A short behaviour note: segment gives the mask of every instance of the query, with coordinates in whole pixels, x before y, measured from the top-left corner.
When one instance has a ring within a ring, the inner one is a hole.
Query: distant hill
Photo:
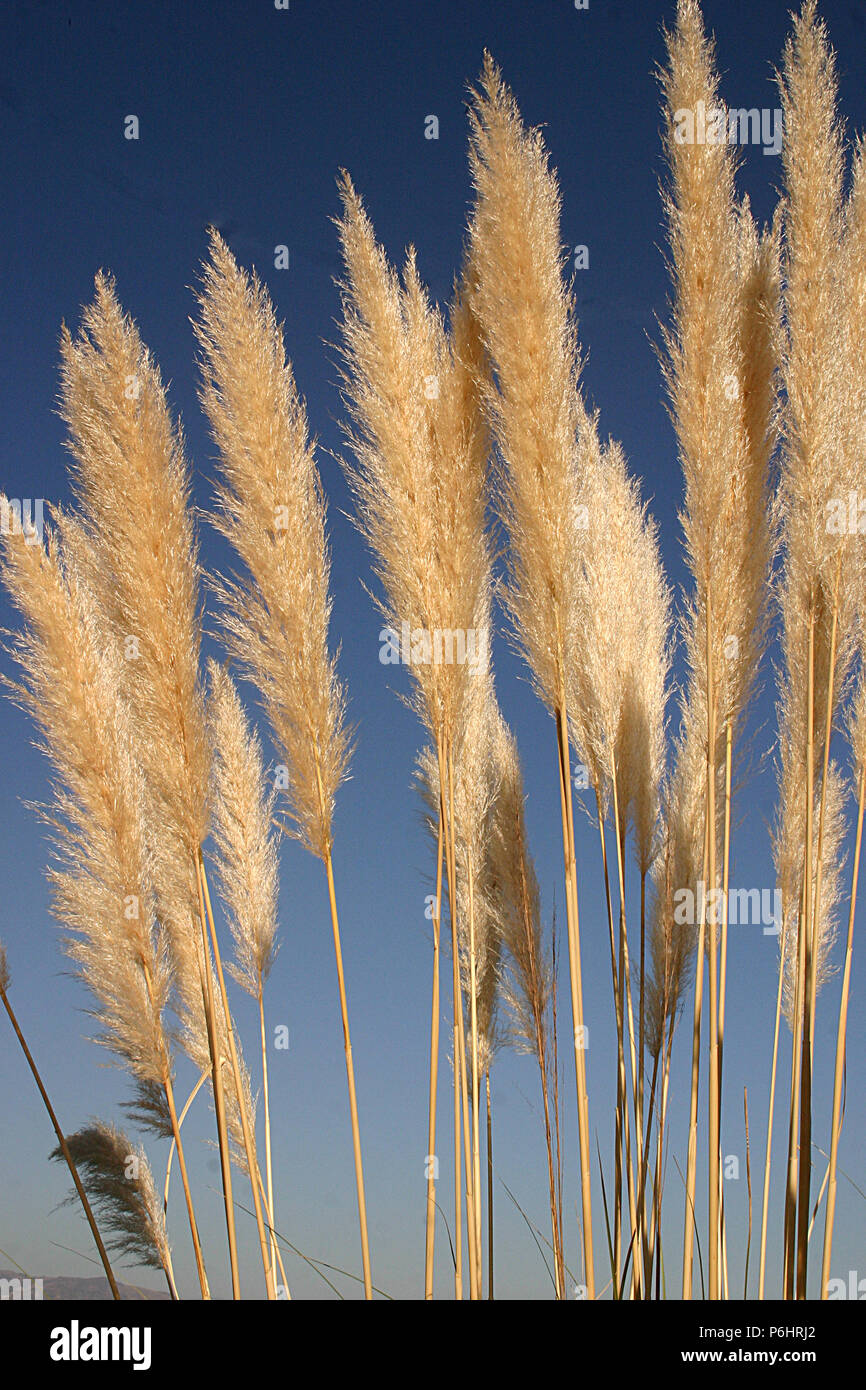
[[[103,1275],[87,1278],[63,1276],[45,1276],[42,1280],[42,1296],[45,1301],[110,1301],[112,1297],[107,1279]],[[27,1282],[19,1271],[0,1269],[0,1300],[26,1295]],[[169,1300],[168,1291],[129,1285],[117,1282],[122,1299],[133,1301]],[[30,1280],[30,1297],[33,1297],[33,1280]]]

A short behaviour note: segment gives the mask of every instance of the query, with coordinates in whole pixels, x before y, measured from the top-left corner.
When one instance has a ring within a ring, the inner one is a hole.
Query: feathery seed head
[[[120,657],[100,623],[100,610],[87,581],[86,537],[71,517],[59,514],[55,526],[47,529],[46,546],[29,546],[20,535],[3,539],[2,580],[26,623],[10,648],[23,677],[11,686],[15,698],[33,716],[54,771],[53,802],[42,814],[52,827],[56,858],[49,875],[54,913],[73,934],[65,947],[98,1002],[97,1016],[103,1029],[99,1040],[121,1057],[140,1086],[159,1085],[170,1072],[169,1047],[163,1017],[172,980],[165,938],[156,918],[141,769],[134,759],[130,711],[124,699]]]
[[[560,193],[539,131],[524,129],[516,104],[488,53],[479,88],[474,92],[470,112],[470,162],[476,196],[469,229],[470,262],[473,269],[472,303],[495,380],[485,392],[485,403],[501,461],[497,502],[510,539],[507,606],[540,694],[551,709],[562,706],[566,670],[571,654],[579,561],[583,540],[583,492],[586,476],[597,466],[600,450],[593,422],[588,419],[579,390],[580,359],[571,293],[564,282],[560,219]]]
[[[344,395],[351,424],[345,431],[356,462],[345,467],[356,499],[359,527],[370,546],[381,591],[380,612],[392,629],[426,633],[475,634],[476,647],[485,634],[490,598],[490,557],[485,528],[486,429],[478,406],[483,356],[471,307],[471,286],[466,280],[457,290],[449,328],[421,285],[414,252],[410,250],[401,281],[388,262],[347,174],[340,183],[344,214],[337,224],[347,273],[343,285]],[[467,663],[434,661],[412,661],[416,709],[435,741],[453,742],[457,737],[475,673]]]
[[[330,850],[336,793],[348,770],[349,740],[345,725],[345,697],[328,644],[330,561],[325,531],[325,505],[303,402],[299,396],[270,299],[258,278],[241,270],[217,233],[212,231],[210,260],[204,267],[196,332],[202,351],[202,401],[221,455],[215,524],[240,555],[248,575],[243,581],[220,583],[223,631],[229,652],[258,691],[286,765],[288,808],[299,839],[312,852],[324,858]]]
[[[170,1267],[170,1256],[162,1205],[157,1195],[152,1172],[143,1148],[132,1144],[127,1135],[113,1124],[97,1120],[67,1137],[66,1142],[89,1198],[100,1219],[100,1227],[106,1234],[106,1244],[114,1251],[130,1258],[133,1263],[166,1270]],[[59,1144],[49,1156],[58,1161],[65,1158]],[[67,1202],[77,1202],[77,1195],[72,1192]]]

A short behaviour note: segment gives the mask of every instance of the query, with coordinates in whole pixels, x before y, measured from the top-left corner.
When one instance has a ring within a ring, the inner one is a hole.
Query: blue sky
[[[542,123],[562,187],[564,244],[589,250],[575,285],[588,399],[601,410],[601,431],[620,439],[658,520],[671,583],[684,581],[677,516],[682,482],[655,351],[668,291],[659,185],[662,169],[656,76],[673,4],[556,0],[371,5],[294,0],[280,11],[269,0],[62,4],[7,3],[0,18],[0,180],[4,189],[2,369],[0,373],[0,483],[9,496],[69,500],[62,424],[56,414],[60,321],[75,326],[100,266],[116,275],[118,293],[159,362],[186,434],[197,505],[209,505],[214,454],[196,398],[192,290],[211,222],[269,285],[319,444],[333,552],[334,632],[358,738],[351,779],[340,796],[335,857],[364,1148],[374,1282],[396,1297],[422,1292],[431,928],[424,915],[433,862],[411,778],[422,732],[401,701],[406,672],[379,664],[379,621],[363,588],[370,561],[347,516],[336,365],[338,170],[348,168],[388,252],[399,261],[411,242],[433,297],[446,301],[460,257],[469,197],[465,92],[489,47],[530,123]],[[282,849],[281,950],[270,984],[269,1022],[289,1026],[290,1049],[271,1053],[279,1227],[302,1251],[359,1273],[351,1150],[327,900],[321,866],[293,845]],[[6,701],[0,708],[0,933],[8,945],[17,1010],[66,1127],[117,1113],[126,1082],[86,1040],[88,999],[68,970],[47,905],[44,837],[27,802],[46,796],[47,776],[27,719]],[[53,1210],[67,1189],[63,1173],[46,1161],[53,1137],[11,1035],[0,1032],[0,1247],[31,1273],[91,1274],[89,1241],[78,1212]],[[760,1191],[775,988],[775,946],[757,927],[731,932],[723,1152],[740,1157],[741,1177],[726,1188],[732,1285],[741,1287],[746,1213],[743,1087],[749,1088],[753,1190]],[[502,1183],[544,1232],[547,1184],[537,1074],[533,1060],[503,1051],[493,1067],[498,1293],[513,1297],[548,1297],[551,1287],[532,1237]],[[564,903],[554,731],[500,629],[494,650],[500,701],[517,734],[525,769],[530,833],[547,915]],[[614,1039],[596,832],[586,819],[578,827],[592,1129],[609,1159],[614,1121]],[[789,27],[787,0],[705,2],[707,25],[717,32],[723,96],[734,106],[776,107],[772,76]],[[731,883],[772,887],[768,829],[774,810],[774,778],[768,764],[749,781],[737,800]],[[210,1114],[202,1097],[188,1120],[200,1220],[214,1288],[226,1292],[224,1230]],[[866,10],[847,0],[825,0],[822,9],[839,55],[842,110],[855,130],[866,125]],[[839,1162],[865,1188],[863,973],[855,966],[849,1035],[848,1106]],[[680,1267],[683,1191],[672,1156],[684,1167],[688,1057],[682,1028],[674,1057],[665,1249],[668,1271]],[[819,999],[814,1136],[827,1148],[837,977]],[[841,1178],[833,1270],[844,1277],[862,1261],[866,1201]],[[577,1144],[573,1073],[563,1077],[568,1264],[579,1271]],[[747,147],[739,180],[761,222],[772,216],[782,162]],[[755,764],[774,743],[771,662],[753,718]],[[172,1231],[182,1286],[195,1289],[182,1208],[172,1203]],[[296,1297],[333,1296],[307,1265],[289,1256],[286,1268]],[[242,1216],[246,1290],[261,1293],[252,1222]],[[441,1170],[449,1174],[448,1062],[442,1049]],[[203,524],[201,553],[208,569],[227,569],[225,545]],[[778,1277],[779,1183],[773,1193],[769,1289]],[[446,1238],[438,1228],[437,1293],[450,1290]],[[237,1010],[251,1055],[257,1022],[241,996]],[[274,269],[275,246],[289,247],[289,269]],[[139,117],[139,140],[123,138],[128,115]],[[438,117],[438,140],[424,138],[428,116]],[[600,1187],[596,1247],[604,1259]],[[15,620],[0,597],[0,625]],[[157,1171],[166,1155],[149,1143]],[[450,1213],[447,1175],[439,1196]]]

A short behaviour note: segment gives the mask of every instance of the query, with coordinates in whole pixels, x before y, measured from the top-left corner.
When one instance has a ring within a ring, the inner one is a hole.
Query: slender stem
[[[463,1301],[462,1250],[463,1245],[462,1216],[462,1194],[461,1181],[462,1177],[461,1154],[462,1126],[460,1104],[460,1078],[458,1054],[459,1050],[459,1032],[455,1013],[452,1034],[453,1075],[454,1159],[455,1213],[454,1239],[455,1243],[455,1301]]]
[[[561,1222],[558,1216],[557,1193],[558,1189],[553,1154],[553,1137],[551,1129],[549,1090],[549,1082],[546,1075],[547,1067],[546,1051],[541,1051],[539,1064],[542,1080],[542,1095],[548,1170],[548,1181],[555,1277],[556,1298],[561,1301],[565,1296]]]
[[[535,1051],[540,1071],[548,1170],[548,1180],[555,1276],[556,1300],[563,1299],[565,1286],[561,1223],[558,1216],[556,1171],[554,1165],[550,1112],[548,1053],[541,967],[538,956],[532,909],[526,873],[526,862],[521,843],[518,858],[520,878],[522,915],[529,963],[529,997],[531,1003],[535,1036]],[[552,967],[551,1002],[555,1049],[556,1009],[556,959],[554,938]],[[515,828],[518,841],[523,832],[519,818]],[[558,1140],[558,1114],[556,1120]],[[554,1051],[554,1072],[556,1064]]]
[[[334,943],[349,1095],[360,1231],[365,1299],[372,1301],[372,1282],[368,1238],[366,1208],[360,1134],[348,1012],[331,852],[328,848],[325,861]]]
[[[805,883],[804,879],[799,912],[797,942],[798,960],[795,987],[792,1038],[791,1088],[788,1139],[788,1158],[784,1237],[783,1298],[790,1300],[794,1295],[798,1138],[802,1023],[802,953],[805,948]]]
[[[235,1079],[235,1088],[240,1116],[240,1126],[253,1195],[253,1207],[256,1212],[256,1224],[259,1229],[259,1242],[264,1273],[264,1282],[269,1300],[277,1299],[277,1292],[264,1224],[256,1175],[259,1170],[259,1160],[256,1155],[256,1143],[246,1106],[246,1101],[235,1039],[235,1029],[228,1003],[228,995],[217,936],[206,873],[203,852],[199,850],[199,866],[210,928],[211,941],[214,949],[214,961],[217,968],[217,979],[220,983],[220,996],[225,1017],[225,1029],[228,1035],[228,1047]]]
[[[814,719],[814,605],[810,607],[807,752],[807,797],[804,934],[804,954],[802,1036],[802,1050],[800,1080],[800,1111],[797,1249],[797,1297],[804,1300],[806,1295],[811,1147],[812,996],[815,968],[813,924],[819,917],[819,904],[812,902],[812,852],[814,777],[813,757]],[[828,692],[828,714],[831,715],[832,694]]]
[[[835,1211],[838,1146],[841,1129],[841,1102],[845,1073],[846,1039],[850,981],[853,951],[853,934],[866,797],[866,764],[863,765],[859,779],[858,813],[846,950],[837,1034],[834,1081],[831,1136],[821,1282],[821,1299],[827,1299],[832,1251]]]
[[[747,1088],[744,1087],[744,1114],[746,1149],[746,1164],[748,1199],[748,1228],[745,1260],[744,1289],[743,1297],[745,1302],[748,1296],[748,1283],[749,1261],[752,1231],[752,1194],[750,1154],[748,1105]]]
[[[557,713],[557,724],[563,840],[566,886],[566,902],[569,948],[569,970],[574,1033],[574,1047],[580,1152],[582,1213],[585,1276],[588,1299],[595,1299],[591,1191],[591,1167],[586,1066],[586,1033],[584,1022],[580,948],[579,920],[567,707],[564,691],[561,691]]]
[[[614,1275],[618,1287],[622,1256],[622,1132],[625,1089],[625,1072],[623,1042],[624,1025],[621,1006],[609,873],[604,828],[604,821],[600,788],[596,786],[596,800],[609,932],[610,958],[617,1038],[617,1072],[615,1130],[614,1210]]]
[[[629,1117],[627,1102],[627,1081],[624,1056],[624,1006],[622,990],[625,958],[623,951],[623,919],[621,914],[619,941],[619,968],[617,965],[609,875],[600,791],[596,787],[596,794],[609,931],[609,938],[617,1036],[617,1087],[615,1141],[614,1264],[618,1288],[622,1251],[622,1143],[625,1138],[627,1185],[629,1205],[630,1231],[634,1233],[635,1257],[632,1264],[631,1297],[640,1297],[642,1270],[639,1228],[640,1209],[635,1193]]]
[[[644,1143],[643,1161],[639,1177],[640,1184],[639,1193],[639,1201],[641,1208],[645,1213],[645,1198],[649,1164],[650,1143],[653,1115],[655,1104],[658,1075],[660,1048],[653,1058],[649,1102],[646,1119],[646,1127]],[[651,1217],[648,1236],[646,1264],[645,1286],[641,1293],[641,1297],[650,1298],[655,1229],[653,1216]]]
[[[761,1240],[759,1266],[759,1300],[763,1300],[764,1296],[766,1261],[766,1250],[773,1124],[778,1056],[785,955],[784,936],[780,944],[780,954],[771,1074],[767,1136],[762,1207]]]
[[[433,977],[431,1015],[430,1074],[428,1118],[426,1230],[425,1249],[425,1300],[433,1300],[433,1289],[435,1226],[436,1207],[435,1184],[436,1101],[437,1097],[440,1007],[440,935],[442,891],[443,826],[442,801],[440,797],[437,845],[436,897],[434,920]]]
[[[657,1130],[656,1165],[653,1189],[653,1206],[651,1220],[650,1260],[647,1275],[647,1299],[651,1296],[651,1281],[657,1241],[660,1246],[660,1235],[664,1141],[666,1122],[673,1036],[675,1020],[672,1016],[668,1024],[667,1041],[662,1072],[662,1087],[661,1104],[658,1111]],[[652,1106],[647,1120],[648,1126],[652,1117]],[[653,1059],[655,1068],[657,1059]]]
[[[560,1072],[558,1062],[558,977],[556,935],[554,927],[552,935],[552,982],[551,1019],[553,1058],[552,1062],[553,1084],[552,1106],[553,1110],[556,1153],[556,1213],[559,1255],[561,1264],[560,1277],[560,1285],[565,1297],[565,1265],[562,1191],[563,1181],[563,1165],[561,1137],[559,1087]]]
[[[726,720],[724,844],[723,853],[723,891],[719,986],[718,1025],[718,1045],[719,1105],[720,1109],[719,1130],[721,1127],[721,1106],[727,969],[727,954],[729,915],[729,892],[732,750],[732,733],[731,720]]]
[[[717,1092],[717,1137],[721,1146],[721,1121],[724,1029],[726,994],[729,897],[732,749],[732,725],[729,717],[725,722],[725,799],[722,886],[722,912],[717,1029],[717,1069],[718,1073]],[[719,1161],[720,1240],[725,1299],[728,1299],[728,1274],[726,1238],[724,1216],[724,1196],[721,1164]]]
[[[167,1166],[164,1200],[164,1215],[167,1215],[169,1178],[172,1154],[177,1149],[197,1270],[203,1299],[210,1299],[210,1293],[193,1205],[182,1142],[180,1136],[180,1128],[187,1111],[199,1089],[206,1079],[207,1073],[203,1073],[187,1102],[179,1122],[177,1116],[169,1061],[166,1057],[163,1086],[171,1123],[173,1136]],[[141,962],[151,1007],[155,1008],[154,988],[150,968],[143,958]]]
[[[697,1148],[697,1120],[703,985],[705,946],[705,907],[702,902],[701,907],[695,973],[695,983],[689,1131],[684,1228],[684,1240],[682,1294],[683,1300],[688,1301],[692,1296],[694,1241],[694,1213]],[[705,826],[704,849],[703,883],[706,883],[709,825]]]
[[[183,1123],[194,1100],[201,1088],[208,1079],[209,1071],[203,1071],[183,1107],[178,1118],[178,1132],[182,1127]],[[171,1171],[174,1157],[178,1145],[173,1135],[170,1146],[166,1166],[166,1174],[164,1186],[163,1209],[167,1214],[169,1197]]]
[[[178,1162],[187,1209],[198,1275],[203,1299],[207,1300],[211,1298],[193,1205],[184,1151],[180,1134],[180,1124],[176,1112],[175,1101],[171,1079],[167,1074],[164,1081],[164,1086],[173,1134],[173,1145],[178,1155]],[[165,1200],[167,1206],[168,1184],[168,1173],[167,1171]],[[195,1090],[187,1103],[184,1114],[195,1094]]]
[[[221,1058],[214,1003],[213,978],[204,904],[200,858],[196,858],[196,871],[202,941],[202,986],[208,1041],[212,1063],[213,1092],[219,1143],[223,1192],[230,1260],[233,1300],[239,1300],[241,1296],[237,1251],[230,1153],[225,1111],[225,1100]]]
[[[612,756],[611,769],[613,793],[613,816],[616,833],[617,863],[620,900],[619,939],[621,965],[619,982],[621,1015],[625,1004],[628,1011],[628,1026],[635,1127],[636,1160],[638,1171],[642,1170],[642,1107],[638,1093],[636,1051],[625,904],[624,831],[620,815],[616,766]],[[625,1120],[630,1206],[634,1239],[633,1256],[633,1289],[642,1286],[643,1268],[648,1252],[645,1229],[640,1211],[635,1212],[632,1166],[630,1151],[626,1082],[624,1078],[623,1104]]]
[[[441,801],[442,828],[445,835],[445,863],[448,876],[448,898],[452,963],[453,1065],[455,1072],[455,1297],[457,1301],[463,1300],[463,1195],[461,1191],[460,1144],[464,1137],[460,1108],[462,1069],[460,1068],[461,1028],[463,1021],[463,1001],[460,990],[460,943],[457,937],[457,900],[455,862],[453,854],[453,796],[449,799],[449,758],[441,738],[436,743],[439,761],[439,797]],[[475,1280],[473,1254],[470,1249],[470,1298],[473,1297]],[[467,1223],[470,1218],[467,1208]]]
[[[641,868],[640,883],[640,947],[639,970],[639,1025],[638,1029],[639,1049],[638,1095],[640,1102],[640,1113],[643,1114],[643,1103],[645,1080],[645,1050],[644,1046],[645,1030],[645,958],[646,936],[646,869]]]
[[[277,1245],[274,1233],[275,1215],[273,1189],[272,1156],[269,1093],[269,1081],[267,1055],[267,1046],[263,997],[263,981],[260,969],[258,975],[258,996],[262,1066],[267,1192],[266,1202],[270,1227],[270,1252],[272,1280],[276,1287],[276,1257]]]
[[[38,1070],[29,1049],[5,990],[0,990],[0,994],[11,1024],[29,1066],[55,1132],[62,1153],[70,1172],[98,1251],[114,1300],[120,1300],[120,1292],[110,1264],[107,1252],[98,1229],[94,1215],[65,1137],[61,1129]]]
[[[470,1299],[479,1299],[478,1277],[480,1268],[477,1249],[476,1199],[475,1194],[474,1167],[472,1163],[464,1014],[458,974],[458,1029],[463,1131],[463,1155],[466,1201],[467,1240],[470,1270]],[[457,925],[456,896],[456,866],[453,752],[450,742],[447,748],[449,803],[448,828],[448,842],[451,860],[451,881],[455,886],[454,912],[455,930]]]
[[[473,1185],[475,1197],[476,1282],[478,1298],[482,1298],[482,1257],[481,1201],[480,1144],[480,1109],[479,1044],[477,1014],[477,972],[474,897],[474,869],[470,858],[468,869],[470,944],[471,1035],[472,1057]]]
[[[488,1301],[494,1301],[494,1230],[493,1207],[494,1190],[493,1179],[492,1123],[490,1077],[489,1067],[485,1073],[486,1095],[487,1142],[487,1196],[488,1240]]]
[[[282,1285],[286,1293],[286,1301],[291,1301],[291,1294],[285,1269],[280,1250],[279,1242],[276,1238],[276,1232],[273,1221],[273,1217],[269,1212],[269,1231],[275,1242],[276,1258],[282,1280]],[[260,1170],[257,1170],[257,1178],[260,1192],[263,1199],[267,1202],[263,1179]]]
[[[719,1245],[720,1237],[719,1194],[720,1172],[719,1126],[720,1106],[718,1050],[718,973],[716,891],[716,734],[711,592],[708,588],[706,611],[707,719],[706,807],[708,844],[708,882],[713,904],[709,917],[709,1056],[708,1195],[709,1221],[708,1243],[709,1249],[709,1299],[719,1299]]]
[[[199,866],[207,913],[228,1040],[244,1146],[253,1197],[268,1299],[272,1301],[276,1299],[275,1283],[263,1217],[262,1206],[255,1177],[258,1167],[254,1138],[247,1108],[228,999],[212,908],[203,856],[199,851]]]
[[[323,848],[323,857],[326,871],[338,983],[351,1120],[360,1232],[365,1299],[372,1302],[372,1282],[369,1249],[360,1132],[346,993],[330,839]],[[314,739],[313,746],[320,809],[324,823],[325,817],[325,803],[318,749]]]
[[[814,1228],[818,1213],[826,1191],[829,1179],[829,1163],[820,1187],[818,1196],[813,1209],[808,1228],[808,1241],[811,1242]]]
[[[455,1215],[454,1232],[455,1254],[455,1300],[463,1300],[462,1252],[461,1133],[459,1048],[459,1023],[461,1007],[459,975],[459,949],[457,936],[456,901],[448,817],[447,787],[448,777],[446,755],[441,737],[437,737],[437,752],[440,792],[440,823],[443,830],[449,901],[449,914],[451,927],[453,1018],[452,1027],[454,1122],[454,1188]]]

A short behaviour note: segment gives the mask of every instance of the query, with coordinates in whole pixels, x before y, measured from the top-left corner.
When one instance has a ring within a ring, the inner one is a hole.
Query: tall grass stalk
[[[489,1066],[485,1073],[487,1144],[486,1148],[487,1168],[487,1242],[488,1264],[488,1301],[494,1301],[494,1175],[492,1117]]]
[[[706,35],[698,0],[678,0],[676,27],[667,37],[668,65],[662,74],[670,184],[666,199],[674,290],[673,326],[664,332],[665,370],[685,480],[685,505],[681,516],[693,584],[682,626],[689,672],[685,710],[693,726],[688,735],[704,747],[707,886],[716,899],[717,840],[720,815],[718,771],[725,757],[722,736],[728,721],[741,722],[753,689],[766,637],[767,578],[773,545],[774,519],[768,496],[768,467],[773,441],[773,239],[758,238],[747,205],[738,205],[735,194],[736,159],[733,144],[682,139],[678,113],[720,106],[714,44]],[[718,1065],[718,923],[714,914],[696,945],[706,953],[709,969],[710,1076],[708,1090],[709,1296],[719,1297],[718,1137],[721,1105]],[[691,1292],[692,1167],[687,1180],[684,1293]],[[693,1087],[699,1083],[700,1032],[693,1065]],[[695,971],[695,991],[702,989],[702,962]]]
[[[223,630],[227,648],[258,691],[287,770],[286,796],[293,834],[324,864],[334,944],[348,1089],[365,1295],[373,1299],[358,1112],[332,857],[332,822],[337,789],[346,776],[350,746],[345,726],[345,699],[328,646],[330,560],[325,532],[325,506],[303,403],[299,395],[270,299],[258,278],[243,273],[215,231],[199,297],[200,317],[196,330],[202,349],[202,400],[221,454],[216,525],[243,559],[247,580],[220,583]]]
[[[357,463],[346,467],[356,500],[359,525],[372,550],[383,596],[377,604],[390,629],[399,631],[403,622],[431,638],[437,632],[485,634],[489,609],[490,557],[485,525],[485,474],[488,449],[486,429],[478,406],[479,377],[483,372],[483,356],[469,302],[469,270],[455,294],[448,327],[421,284],[414,253],[410,248],[401,278],[390,266],[347,174],[340,185],[344,213],[338,224],[346,271],[343,293],[344,394],[351,425],[345,430]],[[452,813],[454,759],[458,758],[462,710],[474,677],[468,663],[444,663],[435,659],[412,662],[413,704],[437,751],[453,951],[459,952],[459,899]],[[474,1295],[477,1277],[475,1200],[465,1052],[460,1041],[464,1028],[457,954],[453,969],[455,1117],[455,1165],[459,1162],[461,1113],[466,1184],[470,1290]]]
[[[623,1150],[623,1119],[628,1132],[628,1113],[626,1101],[626,1081],[624,1055],[624,1023],[621,1007],[610,881],[604,829],[604,815],[600,788],[596,787],[596,798],[609,933],[611,969],[617,1040],[617,1085],[616,1092],[613,1251],[614,1277],[618,1284],[622,1255],[622,1172]],[[634,1203],[630,1151],[627,1157],[627,1177],[632,1228],[635,1229],[636,1211]],[[626,1139],[628,1151],[631,1146]]]
[[[595,1298],[591,1204],[591,1186],[588,1161],[589,1143],[588,1097],[585,1048],[586,1030],[584,1020],[574,828],[568,731],[568,710],[563,689],[558,707],[557,726],[566,888],[566,900],[569,946],[569,978],[574,1028],[574,1045],[578,1106],[578,1121],[581,1157],[581,1176],[583,1219],[584,1269],[588,1298]]]
[[[849,737],[854,763],[858,809],[845,957],[836,1041],[833,1101],[820,1297],[827,1298],[835,1216],[837,1166],[845,1075],[846,1040],[853,947],[853,931],[862,837],[866,756],[866,685],[864,681],[864,632],[862,572],[853,578],[857,586],[859,678],[849,717]],[[854,459],[866,456],[866,392],[861,367],[866,349],[866,145],[862,137],[856,143],[853,154],[852,187],[846,214],[843,268],[845,319],[845,351],[848,370],[846,385],[850,412],[847,431],[849,452]]]
[[[449,895],[453,892],[452,920],[454,933],[453,946],[455,954],[457,994],[456,1003],[458,1057],[462,1111],[463,1167],[465,1183],[467,1240],[470,1280],[470,1299],[477,1300],[480,1296],[478,1281],[480,1267],[477,1246],[478,1225],[476,1211],[475,1167],[472,1156],[472,1128],[470,1118],[468,1072],[463,997],[460,979],[460,940],[458,926],[459,918],[455,840],[454,767],[452,746],[449,742],[446,755],[446,769],[448,796],[447,844],[450,855],[451,873],[449,884]]]
[[[782,602],[785,672],[779,723],[783,728],[778,860],[788,881],[782,885],[790,902],[803,901],[795,955],[792,941],[786,942],[786,1004],[795,1003],[793,1067],[798,1093],[792,1101],[789,1129],[789,1179],[786,1203],[785,1294],[806,1295],[809,1166],[811,1158],[811,1069],[813,1000],[826,971],[826,958],[835,926],[833,915],[841,853],[831,805],[839,775],[829,766],[819,788],[824,811],[818,810],[820,861],[814,863],[813,801],[800,812],[804,783],[814,795],[822,731],[832,728],[833,708],[849,667],[852,651],[853,568],[842,563],[847,539],[829,524],[831,504],[858,483],[863,462],[850,453],[845,430],[838,427],[848,419],[845,361],[847,306],[843,297],[844,211],[843,203],[844,149],[838,107],[834,57],[813,0],[805,0],[787,44],[779,84],[787,135],[783,156],[786,192],[785,233],[785,333],[782,361],[786,400],[782,491],[785,533],[785,570]],[[797,844],[804,892],[791,871]],[[837,572],[846,578],[838,590],[833,580]]]
[[[720,1110],[718,1047],[718,986],[717,913],[714,906],[709,923],[709,1020],[710,1040],[709,1057],[708,1194],[709,1298],[717,1301],[720,1295],[719,1264],[720,1220],[719,1214],[720,1174],[719,1120]],[[707,804],[706,817],[708,844],[708,882],[715,887],[716,881],[716,802],[715,779],[716,765],[715,700],[713,660],[712,591],[708,588],[706,600],[707,686]]]
[[[702,912],[698,930],[697,949],[696,953],[690,1093],[689,1136],[687,1161],[683,1272],[683,1300],[690,1300],[692,1295],[695,1213],[698,1095],[701,1041],[706,933],[706,914]],[[704,837],[704,869],[702,882],[706,882],[707,867],[709,854],[709,827],[705,822]]]
[[[620,903],[619,922],[619,958],[617,1010],[619,1031],[624,1034],[624,1016],[627,1007],[635,1131],[636,1161],[638,1173],[643,1169],[642,1108],[638,1090],[638,1076],[626,925],[623,828],[620,810],[616,766],[611,767],[611,779]],[[623,1067],[622,1078],[622,1100],[632,1239],[632,1255],[634,1271],[634,1286],[636,1291],[641,1288],[643,1263],[646,1256],[646,1236],[640,1207],[635,1205],[634,1185],[629,1134],[628,1101],[625,1071]]]
[[[433,1288],[436,1202],[435,1172],[436,1152],[436,1112],[439,1046],[440,1002],[440,952],[442,889],[443,827],[442,807],[440,802],[437,824],[436,891],[433,921],[433,972],[430,1045],[430,1078],[428,1107],[427,1184],[427,1204],[425,1238],[425,1300],[433,1300]]]
[[[497,907],[506,959],[501,972],[501,996],[511,1016],[510,1038],[519,1049],[534,1055],[539,1069],[544,1123],[555,1291],[557,1299],[565,1298],[565,1274],[560,1196],[561,1159],[559,1142],[558,1079],[555,1032],[555,960],[546,952],[542,934],[539,886],[528,844],[522,774],[515,738],[500,717],[496,722],[493,740],[493,758],[501,779],[495,809],[494,839],[494,876],[498,884]]]
[[[265,1134],[265,1156],[267,1189],[266,1194],[267,1213],[270,1230],[270,1255],[272,1281],[276,1287],[276,1269],[278,1248],[274,1231],[275,1217],[269,1087],[269,1072],[267,1058],[267,1044],[265,1020],[263,980],[260,975],[257,997],[259,1013],[263,1090],[263,1103]]]
[[[200,924],[202,936],[202,950],[205,963],[202,982],[203,1002],[212,1066],[211,1074],[220,1154],[221,1174],[231,1273],[232,1296],[235,1301],[241,1298],[240,1278],[236,1236],[230,1150],[226,1114],[225,1090],[223,1074],[223,1060],[218,1041],[213,979],[207,928],[201,867],[197,864],[197,883],[200,907]]]
[[[238,1096],[243,1096],[245,1089],[241,1073],[218,941],[214,920],[206,871],[203,857],[200,853],[199,868],[206,912],[220,993],[221,1002],[226,1022],[231,1064]],[[252,1128],[246,1107],[241,1103],[240,1114],[244,1150],[252,1191],[268,1299],[276,1299],[271,1259],[270,1260],[257,1179],[258,1165]]]
[[[775,1014],[774,1033],[769,1093],[767,1137],[765,1155],[759,1263],[759,1275],[758,1298],[763,1301],[764,1296],[766,1261],[766,1244],[767,1240],[773,1125],[780,1030],[784,977],[784,947],[780,954]]]
[[[476,197],[469,228],[470,256],[475,276],[472,301],[495,378],[485,398],[501,462],[496,499],[509,536],[507,607],[538,691],[555,720],[558,755],[578,1121],[585,1276],[588,1297],[595,1298],[589,1121],[579,916],[571,781],[570,718],[580,715],[568,697],[569,672],[575,663],[580,601],[580,560],[586,540],[581,527],[582,490],[588,472],[598,465],[599,443],[579,392],[579,361],[571,297],[563,283],[559,226],[560,196],[539,131],[525,131],[515,102],[488,53],[470,111],[470,159]]]

